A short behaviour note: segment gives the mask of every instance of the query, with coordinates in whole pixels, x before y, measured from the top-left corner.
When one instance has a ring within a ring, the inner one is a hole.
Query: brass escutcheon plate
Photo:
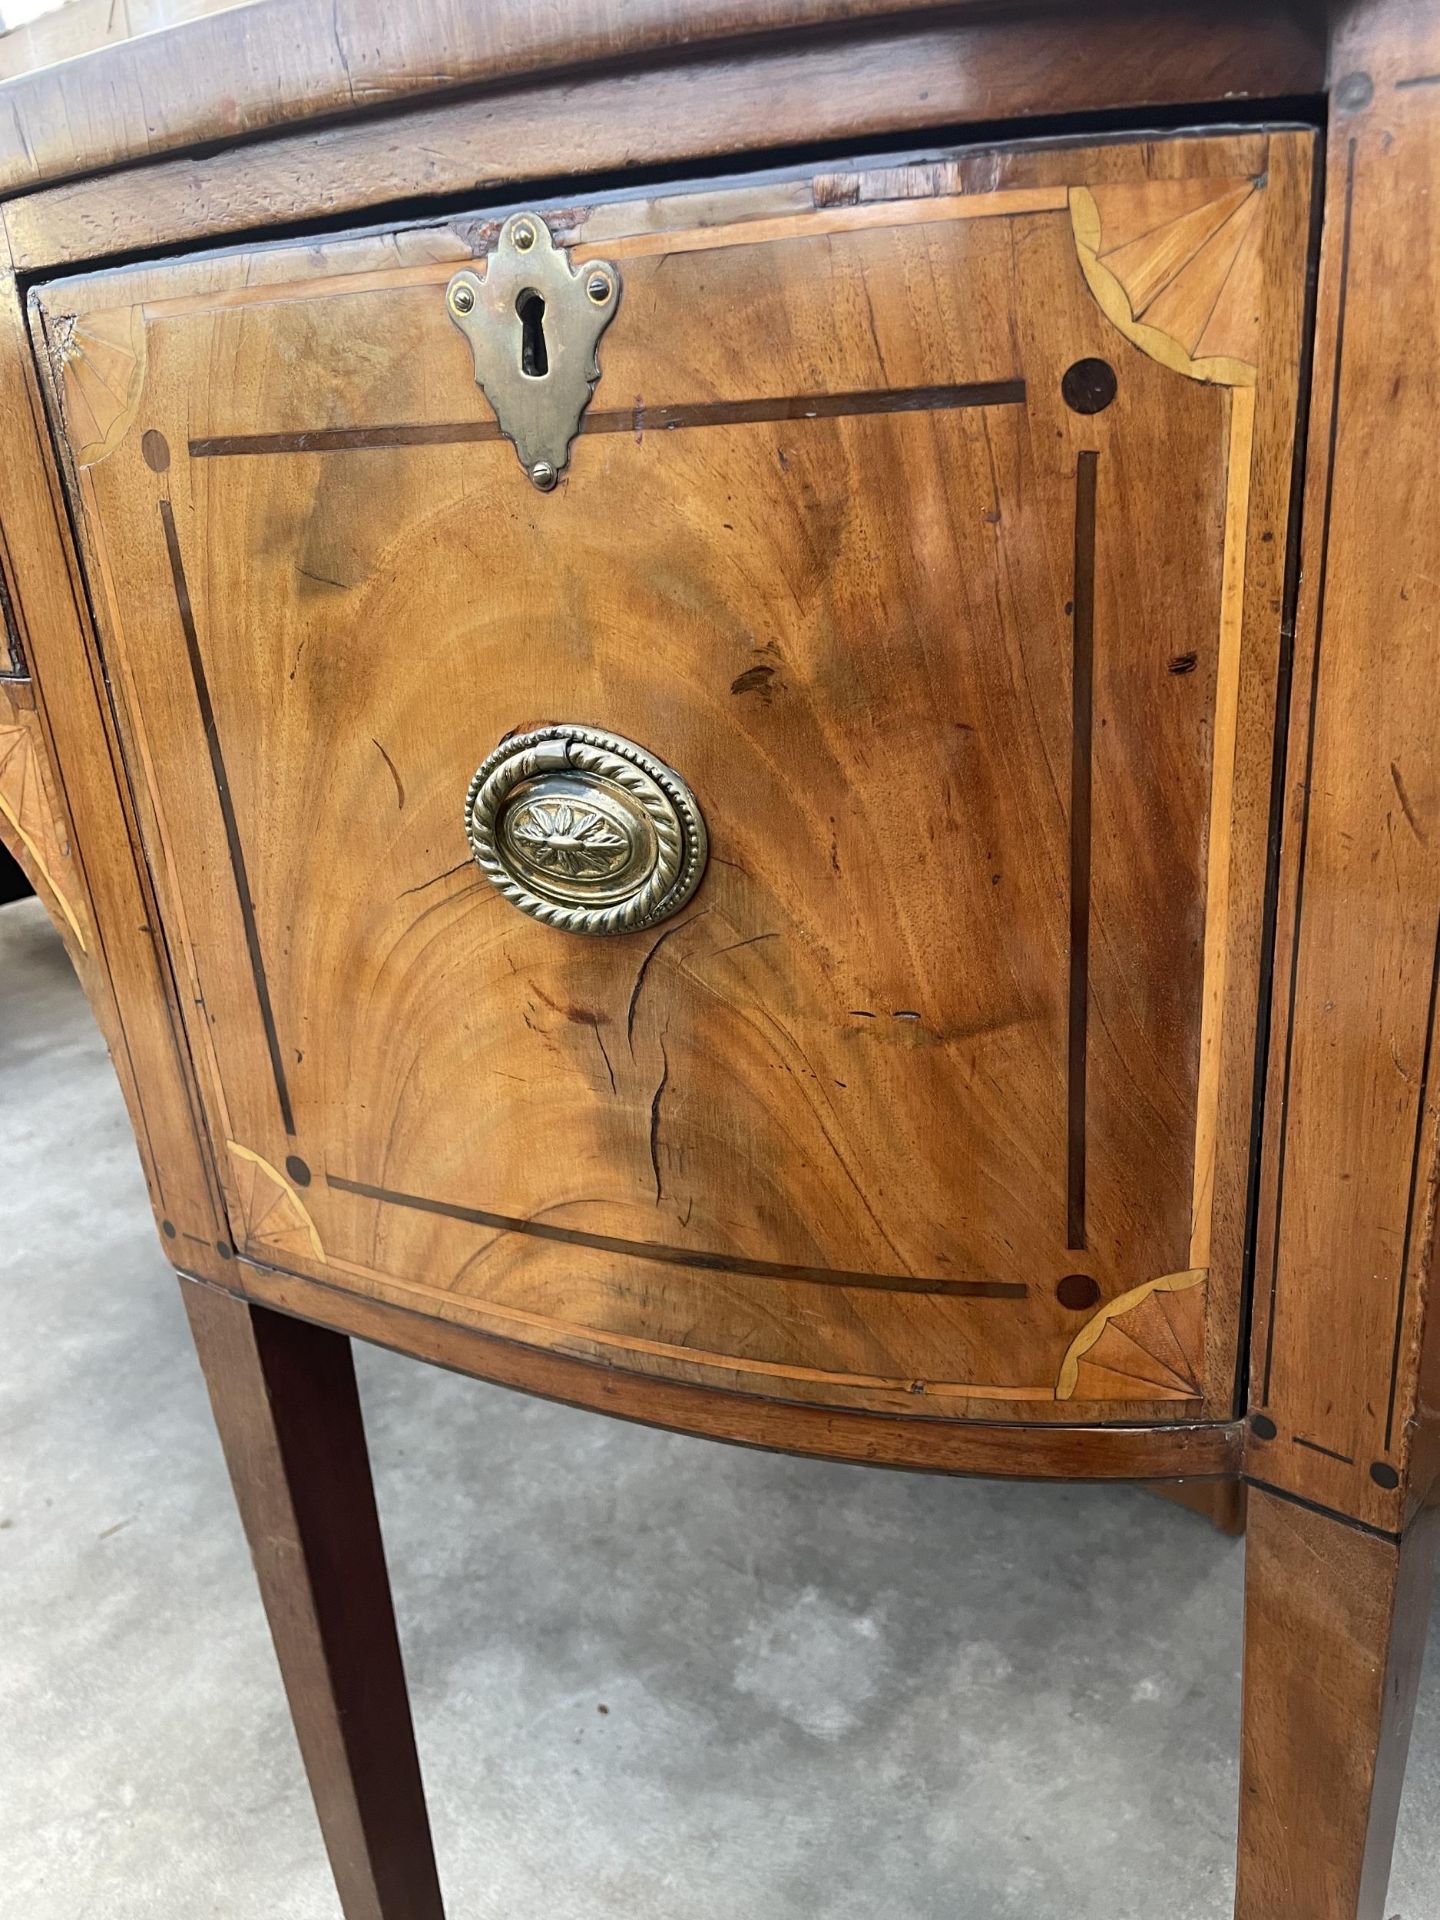
[[[631,740],[598,729],[561,722],[508,736],[478,767],[465,798],[465,827],[472,854],[482,872],[505,898],[535,919],[570,932],[605,935],[641,930],[670,917],[692,896],[704,872],[709,847],[705,824],[694,795],[674,770]]]
[[[617,308],[622,286],[612,263],[592,259],[577,269],[538,214],[520,213],[506,220],[484,262],[457,270],[446,287],[446,303],[451,319],[471,344],[475,377],[493,408],[502,433],[514,444],[519,460],[537,489],[548,491],[555,486],[569,458],[569,448],[600,376],[597,345]]]

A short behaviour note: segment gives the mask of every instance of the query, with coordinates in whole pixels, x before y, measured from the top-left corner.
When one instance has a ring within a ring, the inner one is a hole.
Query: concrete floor
[[[1192,1517],[1130,1489],[1002,1487],[786,1460],[624,1427],[362,1349],[359,1365],[451,1920],[1109,1920],[1229,1920],[1236,1783],[1242,1549]],[[197,1368],[149,1214],[119,1094],[58,940],[33,900],[0,909],[0,1436],[0,1917],[21,1920],[334,1920],[337,1911]],[[1432,1660],[1425,1679],[1388,1917],[1429,1920],[1440,1910],[1440,1689]]]

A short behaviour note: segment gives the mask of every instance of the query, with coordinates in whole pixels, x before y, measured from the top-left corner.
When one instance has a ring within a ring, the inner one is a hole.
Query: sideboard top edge
[[[283,132],[350,131],[408,105],[431,109],[463,93],[619,73],[647,62],[717,58],[741,68],[777,55],[793,61],[840,35],[961,31],[1002,44],[1016,35],[1106,36],[1122,28],[1129,58],[1111,52],[1108,96],[1093,107],[1152,104],[1159,40],[1189,34],[1192,100],[1295,96],[1323,89],[1326,47],[1318,9],[1300,16],[1277,0],[1208,13],[1203,37],[1172,8],[1136,1],[1081,11],[1055,0],[727,0],[576,1],[559,14],[515,0],[460,12],[430,0],[397,11],[380,0],[339,0],[323,32],[306,0],[252,0],[0,81],[0,199],[70,182],[85,184],[132,165]],[[1025,95],[1023,112],[1078,111],[1068,57],[1040,62],[1022,45],[1013,60],[972,80],[987,94]]]

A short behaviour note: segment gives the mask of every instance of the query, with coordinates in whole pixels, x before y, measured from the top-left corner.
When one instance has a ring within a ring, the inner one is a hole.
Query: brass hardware
[[[577,271],[538,215],[520,214],[505,222],[481,272],[465,266],[450,279],[446,302],[453,322],[471,343],[476,379],[494,410],[502,432],[514,445],[521,463],[538,490],[551,491],[565,467],[571,443],[600,376],[597,350],[599,339],[617,309],[621,282],[613,265],[593,260]]]
[[[707,828],[693,795],[677,773],[631,740],[596,729],[557,723],[506,737],[476,770],[465,799],[465,828],[474,859],[499,892],[523,911],[551,926],[578,933],[615,934],[651,927],[674,913],[692,896],[703,874],[708,852]]]

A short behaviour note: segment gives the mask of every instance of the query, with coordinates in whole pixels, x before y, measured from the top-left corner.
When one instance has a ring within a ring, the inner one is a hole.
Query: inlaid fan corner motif
[[[1200,178],[1071,188],[1069,199],[1078,257],[1091,291],[1111,321],[1143,352],[1174,370],[1202,382],[1234,386],[1254,385],[1262,324],[1261,266],[1265,200],[1264,177],[1232,179]]]
[[[1198,1400],[1204,1397],[1204,1368],[1206,1269],[1168,1274],[1145,1283],[1100,1308],[1069,1347],[1056,1386],[1056,1400],[1121,1400],[1125,1399]]]
[[[77,466],[91,466],[116,449],[133,419],[144,383],[145,329],[139,308],[122,308],[63,318],[53,334],[55,360],[62,380],[63,402]]]
[[[237,1241],[244,1248],[262,1248],[282,1253],[301,1254],[322,1262],[326,1254],[312,1218],[293,1185],[262,1156],[232,1140],[227,1144],[233,1163],[231,1192]]]

